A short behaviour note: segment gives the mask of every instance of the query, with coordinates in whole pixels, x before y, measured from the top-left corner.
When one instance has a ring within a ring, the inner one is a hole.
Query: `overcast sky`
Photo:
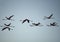
[[[11,29],[14,29],[10,31],[6,30],[2,31],[1,30],[3,27],[0,27],[0,38],[0,42],[60,42],[60,26],[58,27],[50,27],[46,26],[48,24],[52,22],[57,22],[59,26],[60,24],[60,0],[0,0],[0,26],[3,25],[4,26],[4,23],[8,24],[9,23],[13,23],[11,25],[15,26],[15,27]],[[23,24],[22,25],[22,21],[19,20],[23,19],[22,20],[26,19],[27,18],[33,21],[34,22],[39,22],[45,26],[39,27],[38,26],[36,27],[30,27],[30,24],[32,24],[32,22],[28,23],[27,22]],[[11,19],[14,19],[16,21],[7,21],[9,20],[6,21],[1,19],[4,19],[7,15],[7,17],[13,15],[15,16]],[[43,20],[44,16],[48,16],[52,14],[53,12],[53,18],[55,19],[46,20],[48,19],[44,20],[44,18]]]

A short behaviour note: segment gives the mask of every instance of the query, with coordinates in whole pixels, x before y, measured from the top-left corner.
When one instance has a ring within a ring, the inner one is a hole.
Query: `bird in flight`
[[[40,24],[42,23],[39,22],[37,23],[31,23],[33,24],[29,26],[44,26]]]
[[[51,24],[46,26],[58,26],[56,22],[52,22],[54,23],[49,23]]]
[[[3,24],[6,26],[10,26],[12,24],[10,23],[8,24]]]
[[[22,23],[22,24],[26,22],[27,20],[27,23],[30,23],[30,21],[33,22],[31,20],[27,19],[24,19],[23,22],[21,19]]]
[[[14,15],[9,16],[11,17],[4,17],[7,18],[2,20],[13,20],[11,19]]]
[[[1,31],[5,31],[3,30],[8,29],[9,31],[12,30],[14,30],[8,27],[4,27]]]
[[[53,15],[52,13],[51,15],[47,17],[46,15],[44,18],[45,19],[51,19]]]
[[[9,28],[11,27],[15,27],[10,25],[12,24],[10,23],[8,24],[3,24],[6,26],[0,26],[5,28],[2,29],[2,31],[6,29],[10,30],[9,31],[14,29]]]

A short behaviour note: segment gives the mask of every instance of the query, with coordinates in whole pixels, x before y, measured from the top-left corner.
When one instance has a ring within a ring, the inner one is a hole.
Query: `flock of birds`
[[[11,26],[11,23],[8,24],[4,24],[4,26],[0,26],[1,27],[5,27],[1,29],[3,30],[0,31],[4,31],[6,29],[10,30],[8,31],[12,30],[14,30],[9,27],[14,27],[16,26]],[[32,23],[32,25],[30,25],[31,27],[34,26],[44,26],[40,24],[42,23],[39,22],[37,23]],[[23,19],[25,20],[19,20],[22,21],[22,24],[26,22],[28,23],[32,22],[34,22],[28,19]],[[10,17],[4,17],[6,18],[2,20],[14,20],[11,18],[15,15],[11,15]],[[46,26],[57,26],[57,24],[58,23],[54,22],[52,23],[51,23],[48,25]],[[52,13],[51,15],[47,17],[46,15],[44,18],[45,19],[51,19],[53,15]]]

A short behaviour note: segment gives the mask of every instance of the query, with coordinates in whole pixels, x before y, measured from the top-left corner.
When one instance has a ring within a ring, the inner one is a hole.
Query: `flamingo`
[[[7,18],[2,20],[7,20],[5,19],[9,20],[13,20],[11,19],[14,15],[9,16],[11,17],[4,17]]]
[[[28,19],[24,19],[22,22],[22,24],[26,22],[26,20],[29,24],[30,22],[30,20]],[[20,21],[21,21],[21,20],[20,19]],[[31,22],[32,22],[32,21],[31,20]]]
[[[45,15],[45,19],[51,19],[53,15],[52,13],[51,15],[47,17]]]

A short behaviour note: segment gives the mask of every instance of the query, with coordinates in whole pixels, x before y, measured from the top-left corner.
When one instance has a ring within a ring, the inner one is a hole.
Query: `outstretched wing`
[[[54,15],[52,14],[48,17],[50,18]]]
[[[10,26],[12,24],[10,23],[7,25],[8,24],[4,24],[5,26]]]
[[[27,21],[25,20],[23,20],[22,24]]]
[[[31,22],[29,21],[33,22],[31,20],[27,19],[24,20],[27,21],[29,23]]]
[[[6,27],[2,29],[2,31],[6,29],[8,27]]]
[[[13,15],[8,18],[11,18],[15,15]]]

